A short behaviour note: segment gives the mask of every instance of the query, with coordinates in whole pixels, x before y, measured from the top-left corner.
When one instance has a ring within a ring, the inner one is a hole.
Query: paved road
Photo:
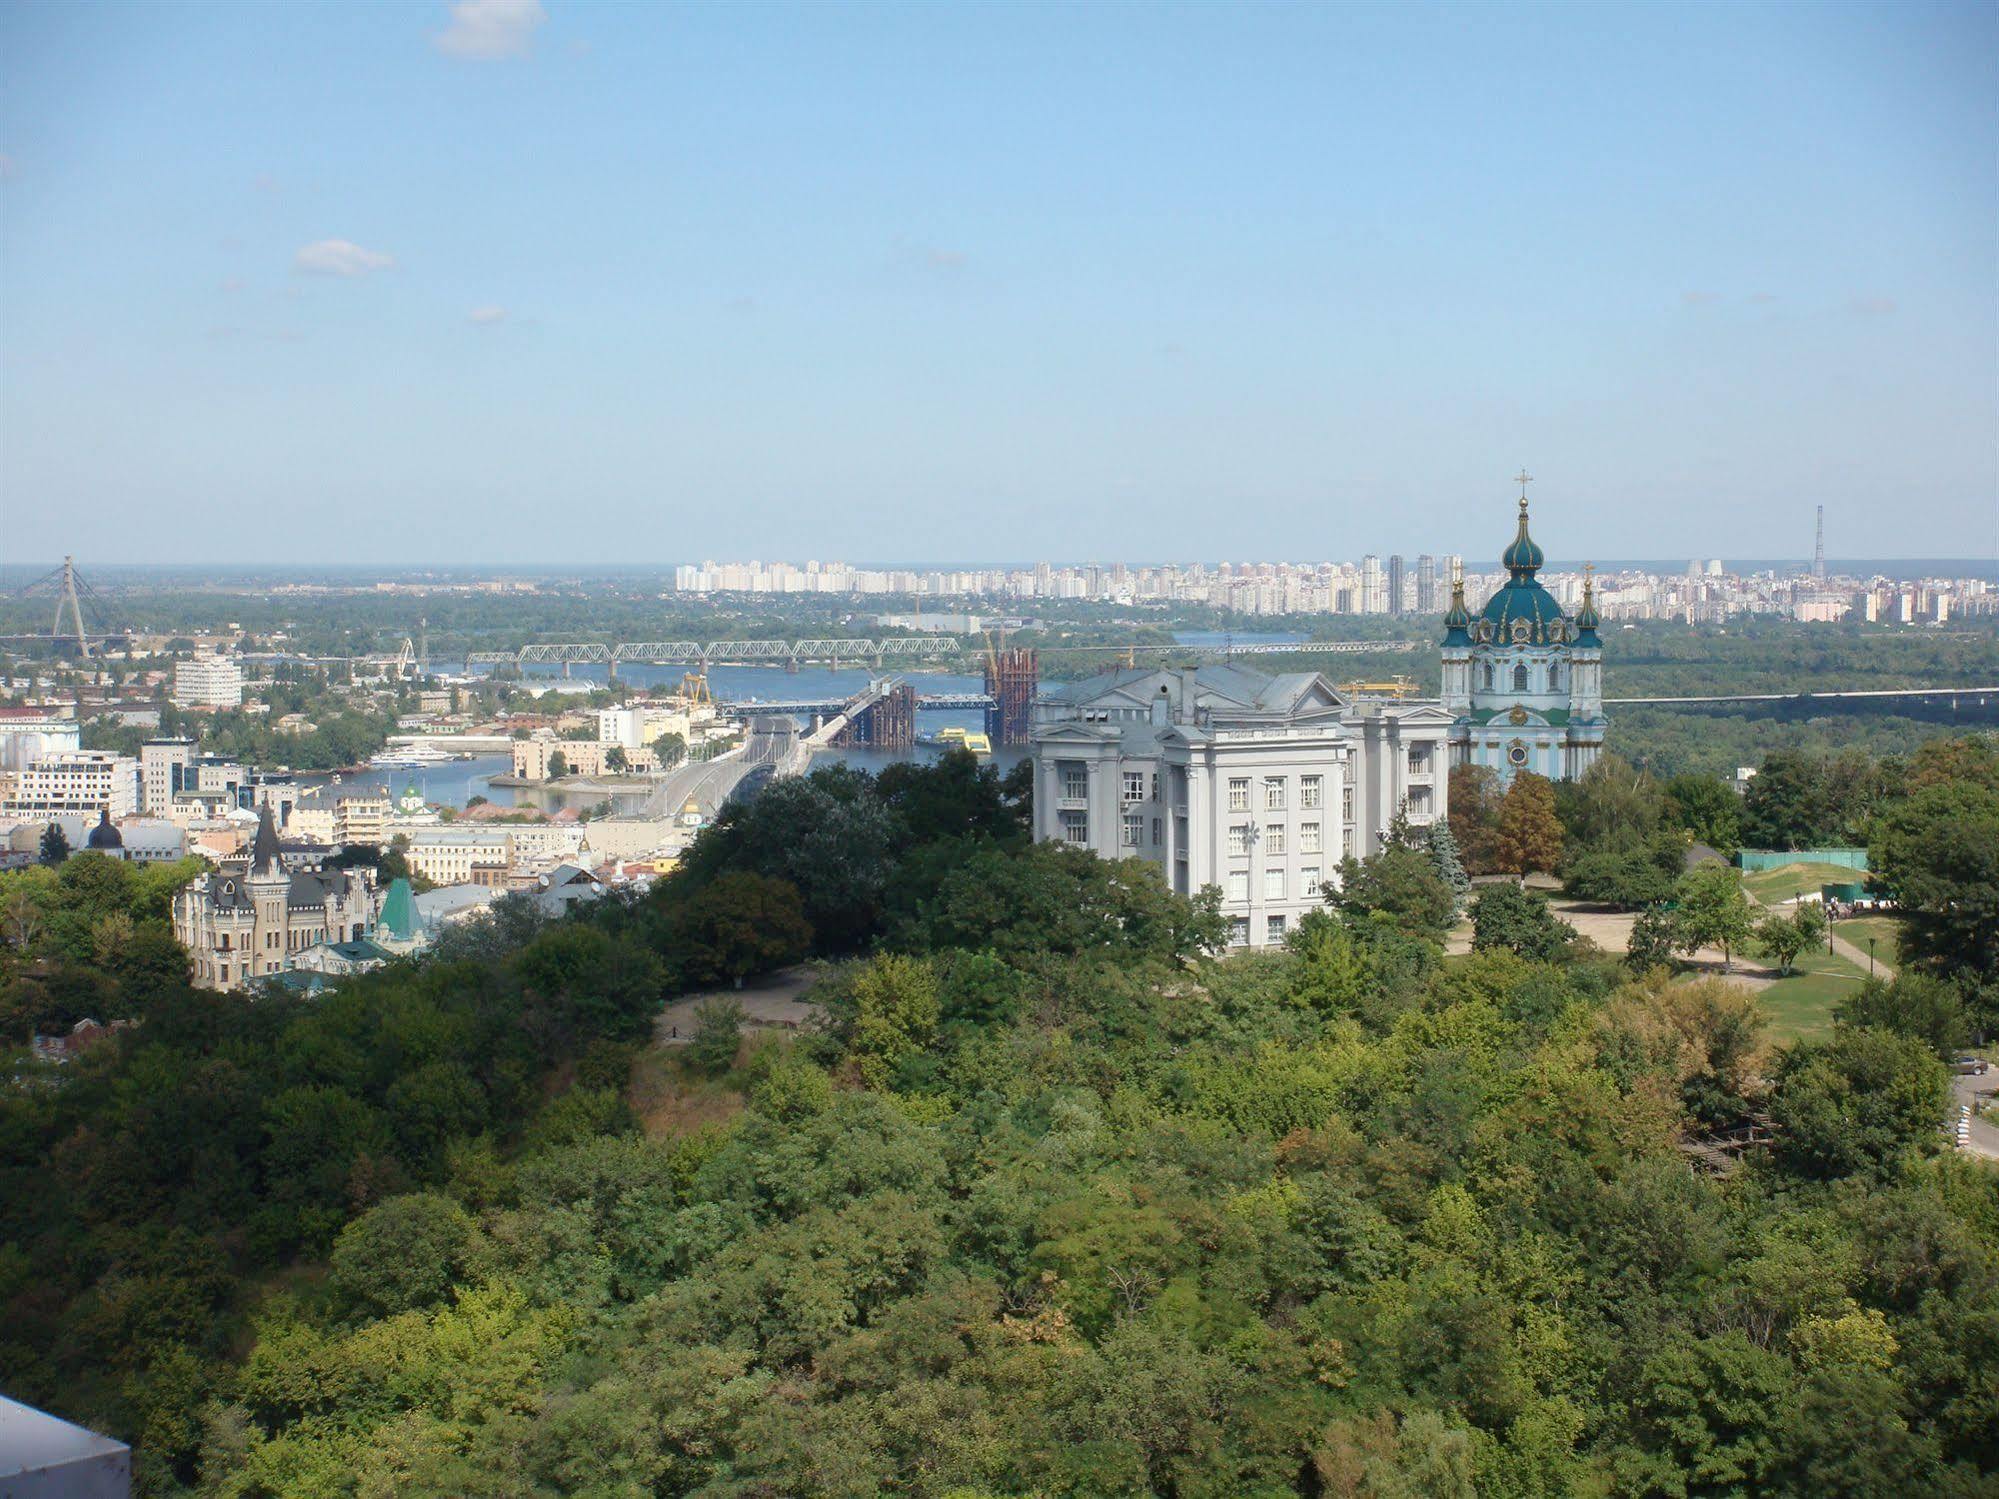
[[[1974,1154],[1999,1161],[1999,1126],[1977,1116],[1976,1109],[1999,1089],[1999,1068],[1981,1075],[1971,1076],[1953,1076],[1953,1113],[1949,1122],[1953,1131],[1957,1121],[1956,1106],[1970,1104],[1974,1111],[1971,1119],[1968,1149]]]
[[[742,782],[756,772],[768,773],[792,755],[798,734],[797,725],[787,718],[772,716],[752,719],[742,750],[719,760],[684,765],[669,775],[653,793],[645,808],[648,816],[677,817],[691,799],[705,819],[714,817]]]

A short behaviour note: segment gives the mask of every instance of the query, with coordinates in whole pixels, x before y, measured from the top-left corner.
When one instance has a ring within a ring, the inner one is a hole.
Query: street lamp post
[[[1868,939],[1869,963],[1869,978],[1873,979],[1875,972],[1875,954],[1876,938],[1871,935]]]

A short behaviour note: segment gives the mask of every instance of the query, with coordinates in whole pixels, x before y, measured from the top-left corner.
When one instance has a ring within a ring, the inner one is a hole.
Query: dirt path
[[[655,1021],[655,1044],[668,1047],[688,1044],[694,1034],[696,1008],[711,997],[734,997],[745,1009],[747,1029],[795,1029],[802,1027],[820,1012],[820,1007],[802,998],[818,981],[820,974],[810,967],[797,965],[747,982],[742,989],[727,989],[686,996],[665,1007]]]

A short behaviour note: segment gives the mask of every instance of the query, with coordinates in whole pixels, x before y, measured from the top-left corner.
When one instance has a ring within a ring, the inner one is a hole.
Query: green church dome
[[[1523,572],[1531,574],[1544,564],[1544,552],[1530,537],[1528,527],[1528,503],[1524,493],[1519,502],[1519,520],[1517,537],[1502,555],[1502,563],[1517,576]]]
[[[1545,558],[1541,548],[1530,538],[1528,527],[1528,505],[1524,493],[1519,502],[1518,534],[1501,558],[1511,575],[1508,581],[1485,602],[1475,634],[1481,643],[1527,645],[1559,644],[1569,638],[1569,625],[1558,602],[1534,577]]]

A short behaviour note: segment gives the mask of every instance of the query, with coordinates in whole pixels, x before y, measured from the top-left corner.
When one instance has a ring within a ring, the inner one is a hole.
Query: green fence
[[[1737,853],[1737,863],[1745,874],[1793,864],[1810,863],[1840,866],[1863,871],[1867,870],[1867,850],[1863,848],[1820,848],[1794,851],[1742,849]]]

